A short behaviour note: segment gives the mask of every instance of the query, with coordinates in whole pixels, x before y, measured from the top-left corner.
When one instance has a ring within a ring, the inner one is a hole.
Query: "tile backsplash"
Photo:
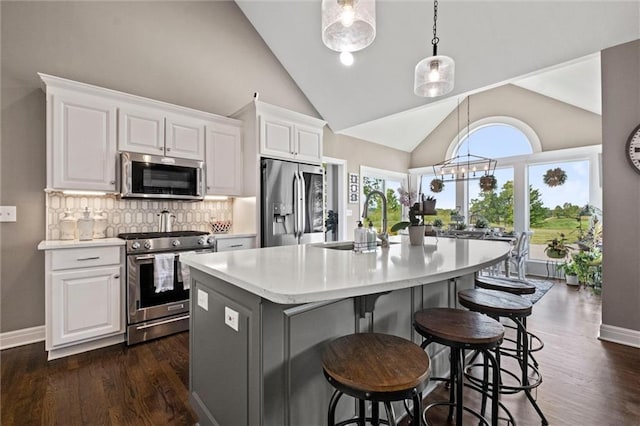
[[[47,219],[47,240],[56,240],[60,238],[60,226],[59,221],[64,215],[64,211],[68,209],[73,212],[74,217],[79,218],[86,207],[90,209],[92,217],[97,210],[102,210],[107,219],[106,237],[117,237],[119,233],[138,232],[152,232],[158,230],[159,222],[158,214],[163,210],[168,210],[177,217],[173,225],[173,230],[186,230],[211,231],[209,220],[232,220],[233,212],[233,200],[213,201],[207,200],[199,202],[142,200],[136,199],[120,199],[113,195],[101,196],[86,196],[68,195],[57,193],[46,193]]]

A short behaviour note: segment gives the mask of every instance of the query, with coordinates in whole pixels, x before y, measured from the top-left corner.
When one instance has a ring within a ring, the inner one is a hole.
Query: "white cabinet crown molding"
[[[98,96],[120,102],[124,102],[144,106],[151,106],[180,114],[185,114],[194,117],[198,117],[206,121],[215,121],[220,123],[242,125],[241,121],[236,119],[227,117],[220,115],[169,103],[106,88],[63,78],[42,73],[37,73],[42,81],[42,90],[45,91],[52,89],[71,90],[77,92]]]

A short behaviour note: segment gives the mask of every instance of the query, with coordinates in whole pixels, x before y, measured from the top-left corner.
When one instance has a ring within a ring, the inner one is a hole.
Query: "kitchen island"
[[[380,248],[374,253],[355,253],[345,249],[345,243],[332,243],[277,247],[222,253],[188,255],[183,260],[191,269],[190,368],[190,401],[202,425],[326,425],[326,412],[332,390],[322,375],[321,354],[327,342],[346,334],[372,331],[397,335],[420,343],[420,337],[413,331],[412,318],[414,312],[428,307],[457,306],[457,290],[473,287],[473,274],[481,269],[504,260],[509,254],[510,244],[502,242],[426,237],[424,246],[411,246],[405,238],[396,237],[389,248]],[[433,375],[445,375],[449,367],[445,348],[429,345]],[[339,419],[355,413],[355,403],[344,397],[338,408]],[[403,414],[398,405],[396,415]]]

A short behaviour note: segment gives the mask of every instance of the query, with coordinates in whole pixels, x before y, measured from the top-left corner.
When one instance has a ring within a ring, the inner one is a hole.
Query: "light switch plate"
[[[225,307],[225,324],[236,331],[240,330],[239,329],[239,313],[236,311],[228,307]]]
[[[16,222],[16,206],[0,206],[0,222]]]
[[[208,311],[208,294],[202,290],[198,289],[197,300],[198,306],[207,311]]]

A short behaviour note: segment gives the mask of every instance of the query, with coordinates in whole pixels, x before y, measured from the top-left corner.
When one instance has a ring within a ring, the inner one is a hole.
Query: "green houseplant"
[[[562,259],[566,257],[572,249],[571,247],[566,244],[566,239],[564,234],[560,232],[559,236],[547,241],[547,246],[544,251],[546,255],[550,258],[557,259]]]
[[[565,277],[566,284],[574,286],[579,285],[578,272],[578,268],[576,263],[572,260],[557,264],[557,270],[564,273]]]
[[[414,203],[409,210],[409,221],[402,221],[395,224],[390,228],[391,232],[397,232],[406,228],[408,228],[410,243],[413,245],[422,245],[423,243],[425,232],[425,227],[422,221],[422,216],[419,216],[420,208],[420,203]]]
[[[580,251],[572,254],[572,261],[575,265],[577,275],[579,283],[588,287],[595,293],[600,293],[602,286],[602,252],[598,249],[594,249],[589,251]]]

